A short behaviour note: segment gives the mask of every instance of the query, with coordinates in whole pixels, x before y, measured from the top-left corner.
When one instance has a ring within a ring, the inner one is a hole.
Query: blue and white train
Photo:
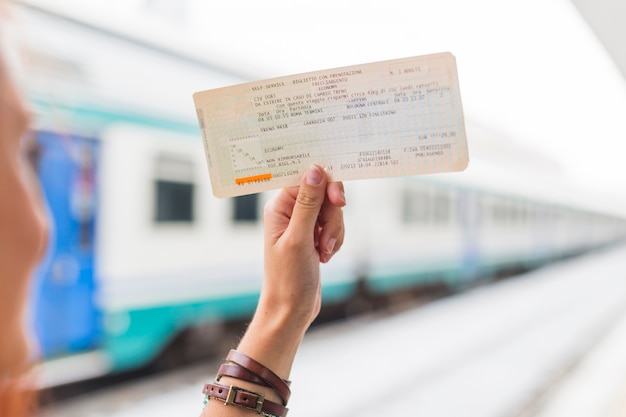
[[[36,121],[34,132],[39,155],[37,167],[52,224],[49,250],[35,278],[32,302],[32,316],[44,363],[42,385],[53,385],[141,367],[154,362],[183,335],[192,341],[214,343],[225,323],[244,320],[253,314],[262,279],[262,208],[270,193],[219,200],[212,196],[192,100],[195,91],[247,81],[248,77],[147,43],[30,7],[22,13],[28,29],[24,47],[34,70],[29,77],[29,95]],[[619,241],[626,237],[625,219],[588,205],[585,200],[569,193],[544,161],[488,128],[469,123],[467,127],[471,163],[464,173],[353,182],[345,183],[348,205],[345,211],[347,238],[344,248],[323,271],[323,300],[325,308],[349,304],[356,295],[374,297],[427,287],[463,288],[506,271],[530,268]]]

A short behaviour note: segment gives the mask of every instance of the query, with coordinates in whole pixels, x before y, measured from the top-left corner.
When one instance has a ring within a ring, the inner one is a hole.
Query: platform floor
[[[416,308],[385,315],[374,315],[314,328],[307,335],[298,356],[291,376],[294,391],[289,405],[291,417],[400,416],[459,417],[626,417],[626,249],[625,245],[574,259],[491,285],[482,287]],[[42,410],[41,417],[139,417],[194,416],[199,414],[202,398],[200,392],[203,381],[213,378],[217,363],[207,363],[144,381],[135,382]]]
[[[291,404],[298,416],[355,416],[406,415],[484,417],[520,416],[609,416],[626,383],[626,337],[621,336],[621,324],[626,318],[626,246],[555,265],[509,280],[481,288],[394,316],[373,322],[347,323],[318,331],[309,338],[302,348],[292,375],[295,391]],[[577,385],[578,392],[567,392],[566,388],[588,362],[596,374],[594,380],[585,379]],[[335,395],[313,401],[320,387],[329,382],[336,387]],[[561,413],[559,404],[590,403],[587,408],[572,406]],[[602,364],[592,360],[596,356],[602,358]],[[614,353],[610,360],[606,351]]]

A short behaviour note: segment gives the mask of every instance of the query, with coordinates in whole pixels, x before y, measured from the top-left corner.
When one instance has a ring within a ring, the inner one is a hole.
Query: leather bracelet
[[[283,401],[283,405],[287,405],[291,392],[289,386],[289,382],[284,380],[281,378],[268,368],[251,358],[233,349],[232,348],[227,356],[226,360],[234,363],[246,369],[254,374],[266,383],[270,387],[274,389]]]
[[[265,415],[270,414],[279,417],[286,417],[288,409],[280,404],[265,399],[265,395],[234,386],[227,386],[215,383],[208,383],[204,385],[203,392],[207,397],[223,400],[225,405],[234,405]]]
[[[222,364],[219,369],[216,377],[216,381],[220,381],[223,376],[232,377],[259,385],[270,387],[267,383],[256,375],[245,368],[235,364]]]
[[[218,371],[217,376],[217,382],[224,376],[232,377],[254,383],[259,385],[268,386],[268,384],[253,373],[246,369],[236,364],[228,364],[226,363],[221,365]],[[286,385],[290,386],[291,381],[287,380],[283,380]]]

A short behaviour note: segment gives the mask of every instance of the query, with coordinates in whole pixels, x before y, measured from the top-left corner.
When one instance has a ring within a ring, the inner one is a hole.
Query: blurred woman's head
[[[6,13],[7,1],[0,0],[0,74],[0,416],[18,417],[26,414],[27,398],[23,393],[24,389],[23,382],[29,366],[29,347],[24,324],[24,317],[30,277],[44,251],[46,236],[46,223],[43,211],[39,205],[40,199],[36,182],[23,158],[22,138],[28,126],[29,116],[24,99],[20,96],[7,62],[6,44],[8,40],[2,30],[5,26],[2,21],[7,19]]]

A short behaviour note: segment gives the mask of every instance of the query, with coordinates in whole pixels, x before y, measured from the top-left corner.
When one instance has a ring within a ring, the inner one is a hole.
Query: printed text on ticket
[[[468,154],[455,58],[450,52],[430,55],[365,64],[282,77],[194,93],[194,98],[214,195],[218,197],[230,197],[296,185],[307,166],[314,163],[323,166],[329,173],[332,180],[344,180],[413,175],[463,170],[468,165]]]

